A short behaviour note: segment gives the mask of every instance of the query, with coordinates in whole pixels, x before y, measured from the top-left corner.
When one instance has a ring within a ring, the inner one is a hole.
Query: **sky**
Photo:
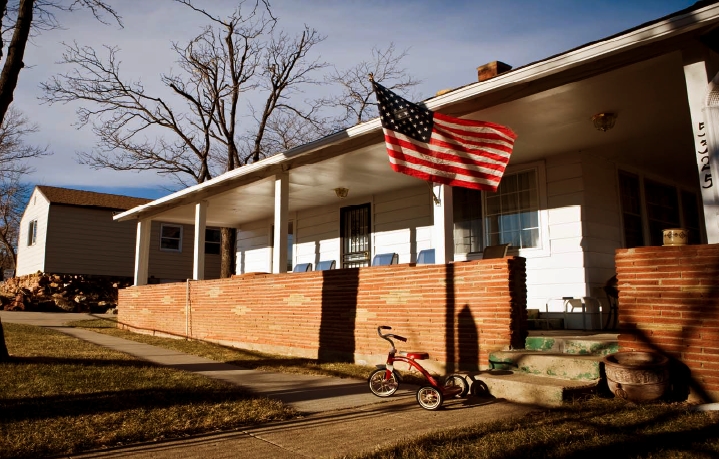
[[[372,47],[385,48],[393,42],[398,50],[408,49],[408,56],[401,62],[408,73],[423,82],[412,92],[423,99],[442,89],[457,87],[476,81],[476,67],[498,59],[516,68],[609,36],[691,6],[693,0],[545,0],[421,1],[394,0],[270,0],[281,29],[293,34],[306,25],[318,30],[326,39],[313,49],[315,57],[344,70],[370,58]],[[158,87],[159,76],[177,68],[170,44],[185,44],[208,25],[206,18],[170,0],[108,0],[122,17],[124,28],[99,23],[87,12],[57,15],[64,28],[43,32],[34,38],[27,49],[13,105],[39,126],[39,131],[27,138],[28,143],[46,148],[53,154],[31,161],[35,171],[26,178],[31,185],[49,185],[156,199],[179,188],[170,178],[150,172],[95,170],[77,163],[77,152],[90,151],[97,142],[89,128],[77,129],[75,112],[79,105],[42,103],[39,85],[58,73],[68,72],[68,68],[58,64],[64,49],[62,44],[75,42],[100,49],[103,45],[119,47],[123,76],[143,82],[148,88]],[[219,16],[228,16],[240,3],[236,0],[195,0],[195,4]],[[323,87],[314,91],[331,92],[331,88]]]

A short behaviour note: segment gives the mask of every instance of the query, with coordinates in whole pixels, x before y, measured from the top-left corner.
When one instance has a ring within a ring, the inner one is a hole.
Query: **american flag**
[[[392,170],[431,182],[480,190],[496,191],[511,155],[516,135],[511,129],[494,123],[456,118],[437,113],[407,101],[381,85],[372,81],[376,96],[387,149]]]

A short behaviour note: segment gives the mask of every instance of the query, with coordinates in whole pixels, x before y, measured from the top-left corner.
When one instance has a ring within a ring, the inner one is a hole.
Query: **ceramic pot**
[[[688,244],[688,230],[681,228],[670,228],[663,230],[663,246],[680,246]]]
[[[610,390],[616,397],[635,402],[643,402],[656,400],[662,397],[669,385],[668,358],[655,353],[635,351],[631,352],[620,352],[608,355],[603,358],[608,385]]]

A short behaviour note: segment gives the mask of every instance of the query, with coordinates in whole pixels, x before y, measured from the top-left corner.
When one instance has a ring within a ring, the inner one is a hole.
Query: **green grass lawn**
[[[375,367],[338,362],[321,362],[315,359],[278,355],[240,349],[201,341],[160,337],[136,333],[118,329],[115,320],[109,319],[93,319],[89,320],[70,322],[69,326],[81,328],[143,343],[162,347],[214,360],[220,362],[238,365],[244,368],[278,372],[328,376],[344,378],[366,379]]]
[[[0,457],[35,457],[71,453],[86,450],[236,428],[295,417],[295,411],[278,401],[253,396],[236,386],[177,370],[157,367],[124,354],[99,347],[58,332],[38,327],[4,323],[6,342],[12,357],[10,363],[0,363]]]
[[[719,412],[691,412],[685,403],[654,403],[638,405],[620,399],[595,397],[579,403],[528,415],[522,418],[506,421],[476,425],[470,428],[449,430],[417,439],[404,441],[393,447],[380,450],[357,458],[410,458],[417,459],[482,458],[600,458],[608,459],[629,458],[719,458]]]
[[[9,350],[14,355],[12,363],[0,364],[0,457],[35,457],[53,454],[68,454],[84,450],[235,428],[293,417],[295,413],[278,402],[252,397],[238,388],[179,371],[156,367],[123,354],[101,348],[46,329],[3,323]],[[596,396],[585,401],[532,413],[528,417],[449,430],[412,440],[403,440],[394,447],[382,449],[360,458],[543,458],[598,457],[614,459],[629,457],[656,458],[719,458],[719,412],[693,412],[686,403],[654,403],[638,405],[615,399]],[[208,343],[149,336],[118,330],[114,321],[90,320],[71,324],[95,331],[255,369],[365,379],[370,367],[341,363],[322,363],[315,360],[258,353]]]

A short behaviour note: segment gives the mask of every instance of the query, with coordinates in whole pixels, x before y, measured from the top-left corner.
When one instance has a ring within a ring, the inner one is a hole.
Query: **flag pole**
[[[427,185],[428,185],[435,205],[439,206],[441,203],[441,201],[439,197],[438,198],[434,192],[434,191],[433,187],[434,183],[430,181],[426,181]]]

